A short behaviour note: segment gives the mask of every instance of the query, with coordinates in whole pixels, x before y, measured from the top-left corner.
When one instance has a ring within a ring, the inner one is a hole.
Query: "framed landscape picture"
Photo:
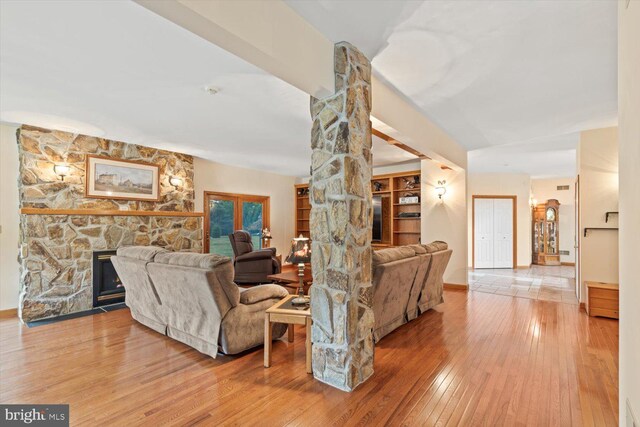
[[[159,166],[143,162],[127,160],[117,160],[107,157],[86,155],[85,197],[96,198],[153,201],[160,201],[159,182]]]

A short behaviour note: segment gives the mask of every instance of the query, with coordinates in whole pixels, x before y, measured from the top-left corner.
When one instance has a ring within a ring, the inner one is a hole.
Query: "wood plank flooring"
[[[430,426],[441,425],[613,426],[618,424],[618,323],[614,320],[587,317],[573,305],[476,292],[445,291],[446,302],[384,338],[376,347],[374,376],[352,393],[341,392],[319,382],[305,373],[304,328],[297,329],[295,343],[275,342],[273,348],[273,366],[266,370],[262,365],[262,348],[235,357],[221,356],[214,360],[132,321],[127,309],[27,329],[14,319],[0,319],[0,402],[5,403],[70,403],[71,425],[261,425],[265,426],[390,425]]]

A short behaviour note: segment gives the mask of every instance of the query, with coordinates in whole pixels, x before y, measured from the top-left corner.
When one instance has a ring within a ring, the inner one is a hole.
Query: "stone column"
[[[313,122],[311,143],[313,147],[310,184],[313,285],[311,289],[312,311],[313,370],[315,378],[340,389],[350,391],[372,375],[374,350],[372,331],[374,325],[371,280],[371,244],[372,198],[370,185],[371,173],[371,131],[370,112],[371,108],[370,63],[366,57],[349,43],[337,43],[334,50],[335,94],[323,99],[311,98],[311,113]]]

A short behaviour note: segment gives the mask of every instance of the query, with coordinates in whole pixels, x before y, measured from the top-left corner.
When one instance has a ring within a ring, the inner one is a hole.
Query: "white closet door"
[[[475,268],[493,268],[494,264],[494,218],[493,220],[494,203],[494,199],[474,199],[474,222],[475,246],[474,250],[475,256],[474,264]]]
[[[493,199],[493,206],[494,253],[493,262],[493,268],[513,268],[513,208],[512,199]]]

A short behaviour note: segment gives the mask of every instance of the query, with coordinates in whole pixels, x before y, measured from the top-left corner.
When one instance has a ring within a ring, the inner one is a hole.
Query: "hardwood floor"
[[[446,302],[384,338],[376,347],[374,376],[352,393],[344,393],[314,380],[305,373],[304,328],[296,330],[296,342],[274,342],[272,368],[262,368],[262,348],[237,357],[220,356],[215,360],[133,322],[127,309],[27,329],[14,319],[0,319],[0,402],[5,403],[70,403],[72,425],[340,425],[534,425],[557,426],[580,425],[613,426],[618,424],[618,323],[614,320],[588,317],[573,305],[476,292],[445,291]]]

